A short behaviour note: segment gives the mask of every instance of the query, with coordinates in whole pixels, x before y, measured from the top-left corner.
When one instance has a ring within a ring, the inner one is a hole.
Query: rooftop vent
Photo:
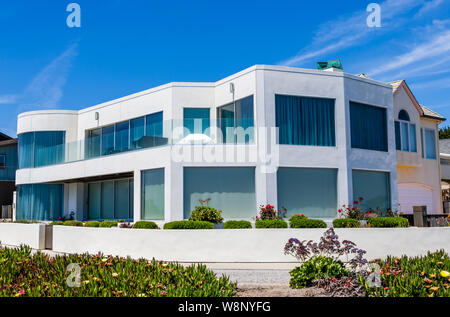
[[[343,67],[341,61],[339,60],[330,60],[332,61],[324,62],[318,62],[317,64],[317,68],[318,70],[331,71],[343,71]]]

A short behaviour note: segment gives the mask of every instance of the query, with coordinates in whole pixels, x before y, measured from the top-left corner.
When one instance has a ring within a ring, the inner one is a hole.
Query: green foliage
[[[134,229],[159,229],[158,225],[154,222],[150,221],[137,221],[133,226]]]
[[[371,227],[375,227],[380,228],[385,227],[383,228],[392,227],[408,227],[409,224],[407,219],[406,218],[398,217],[374,217],[376,218],[372,218],[368,219],[368,225]]]
[[[194,221],[207,221],[213,223],[221,223],[223,222],[223,218],[221,215],[222,211],[208,206],[196,206],[194,210],[191,213],[189,220]]]
[[[294,215],[289,218],[289,222],[296,221],[303,219],[307,219],[309,218],[302,214],[296,214],[298,215]]]
[[[248,221],[226,221],[224,225],[224,229],[251,229],[252,227],[251,223]]]
[[[450,126],[445,126],[447,127],[441,128],[439,130],[439,139],[450,139]]]
[[[333,227],[336,228],[359,228],[361,227],[361,223],[356,219],[348,218],[338,218],[340,219],[335,219],[333,222]]]
[[[274,228],[288,228],[288,226],[287,222],[284,221],[279,219],[270,219],[268,220],[257,220],[255,223],[255,228],[259,229]]]
[[[84,224],[80,221],[70,220],[68,220],[64,222],[64,226],[71,226],[82,227],[83,225]]]
[[[99,224],[99,227],[103,228],[107,228],[116,227],[118,226],[118,222],[116,221],[104,221]]]
[[[95,221],[87,221],[84,226],[87,227],[99,227],[100,223],[101,222]]]
[[[52,226],[60,225],[64,225],[64,222],[60,221],[55,221],[53,222],[52,222],[48,225],[54,225]]]
[[[169,222],[164,225],[164,229],[212,229],[214,228],[214,224],[210,222],[204,221],[175,221],[173,222]]]
[[[0,297],[233,297],[236,292],[236,284],[231,282],[227,276],[218,277],[203,265],[192,265],[186,268],[176,263],[166,263],[142,259],[136,260],[129,258],[113,257],[100,255],[94,256],[86,254],[80,255],[49,256],[40,252],[32,254],[30,247],[22,246],[16,249],[5,248],[0,249]],[[66,281],[71,273],[66,271],[69,264],[78,264],[81,269],[80,287],[69,287]]]
[[[18,220],[14,221],[14,223],[21,224],[32,224],[39,223],[38,221],[22,220]]]
[[[312,256],[308,261],[304,262],[301,266],[296,268],[290,272],[291,277],[290,282],[290,288],[300,288],[309,287],[313,286],[313,282],[318,279],[327,278],[339,278],[348,275],[349,271],[347,270],[342,262],[329,257],[319,256]]]
[[[380,266],[381,283],[381,287],[370,287],[365,279],[360,278],[360,281],[369,296],[388,297],[450,297],[450,260],[448,254],[443,250],[433,253],[428,252],[427,256],[415,257],[410,257],[404,256],[400,258],[390,257],[383,261],[379,260],[374,262]]]
[[[297,217],[293,218],[293,216],[290,221],[290,227],[293,228],[327,228],[327,226],[325,222],[321,220],[313,219],[308,219],[305,217]]]

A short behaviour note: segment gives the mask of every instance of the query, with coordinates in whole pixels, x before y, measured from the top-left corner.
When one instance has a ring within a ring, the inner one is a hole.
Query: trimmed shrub
[[[55,221],[53,222],[52,222],[48,225],[54,225],[52,226],[60,225],[64,225],[64,223],[60,221]]]
[[[118,222],[116,221],[104,221],[99,224],[99,227],[103,228],[107,228],[116,227],[118,226]]]
[[[173,222],[169,222],[164,225],[164,229],[168,230],[175,229],[212,229],[214,228],[214,224],[210,222],[204,221],[175,221]]]
[[[291,278],[289,283],[291,288],[301,288],[313,286],[313,281],[324,278],[339,278],[348,275],[349,271],[345,267],[343,263],[330,257],[318,256],[314,256],[298,267],[297,267],[290,272]]]
[[[356,219],[346,218],[338,218],[340,219],[335,219],[333,222],[333,227],[336,228],[359,228],[361,227],[361,223]]]
[[[406,218],[398,217],[374,217],[376,218],[372,218],[368,219],[368,223],[370,227],[382,228],[399,227],[408,227],[409,223],[407,219]]]
[[[71,226],[82,227],[83,225],[84,224],[80,221],[70,220],[64,222],[64,226]]]
[[[248,221],[226,221],[224,225],[224,229],[252,229],[252,226],[250,222]]]
[[[290,222],[290,227],[293,228],[327,228],[327,227],[326,223],[322,220],[314,219],[310,219],[298,217],[293,219]]]
[[[150,221],[137,221],[133,226],[134,229],[159,229],[158,225],[154,222]]]
[[[276,219],[272,219],[268,220],[258,220],[255,222],[255,226],[257,229],[274,228],[288,228],[288,224],[284,220]]]
[[[84,226],[87,227],[99,227],[100,223],[101,222],[95,221],[90,221],[86,222]]]
[[[302,214],[296,214],[298,215],[294,215],[289,218],[289,222],[301,220],[306,219],[307,219],[309,218]]]
[[[221,215],[222,211],[208,206],[196,206],[194,210],[191,213],[189,220],[192,221],[207,221],[213,223],[221,223],[223,222],[223,218]]]
[[[14,221],[14,223],[21,224],[32,224],[39,223],[38,221],[22,220],[18,220]]]

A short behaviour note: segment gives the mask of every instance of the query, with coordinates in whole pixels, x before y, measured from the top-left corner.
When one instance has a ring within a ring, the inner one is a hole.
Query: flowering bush
[[[236,292],[236,284],[231,282],[227,276],[218,277],[203,265],[192,265],[187,267],[174,263],[164,263],[153,260],[124,258],[99,255],[68,255],[51,257],[40,252],[32,253],[29,247],[23,246],[16,249],[0,248],[0,297],[232,297]],[[68,264],[77,263],[81,269],[79,283],[79,287],[69,287],[67,280],[74,282],[75,278],[71,281],[71,272],[66,271]]]
[[[263,206],[265,205],[260,206],[259,216],[256,216],[256,220],[268,220],[283,219],[287,213],[287,209],[283,207],[282,210],[275,210],[275,206],[268,204],[267,205]]]
[[[196,206],[194,210],[191,213],[189,220],[192,221],[207,221],[213,223],[221,223],[223,222],[222,211],[208,206]]]

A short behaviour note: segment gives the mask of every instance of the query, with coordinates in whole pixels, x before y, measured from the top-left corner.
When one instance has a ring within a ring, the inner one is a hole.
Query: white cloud
[[[0,104],[11,104],[16,103],[19,97],[18,95],[0,95]]]
[[[435,9],[443,3],[444,3],[444,0],[430,0],[432,1],[427,1],[423,6],[418,12],[415,17],[419,17]]]

